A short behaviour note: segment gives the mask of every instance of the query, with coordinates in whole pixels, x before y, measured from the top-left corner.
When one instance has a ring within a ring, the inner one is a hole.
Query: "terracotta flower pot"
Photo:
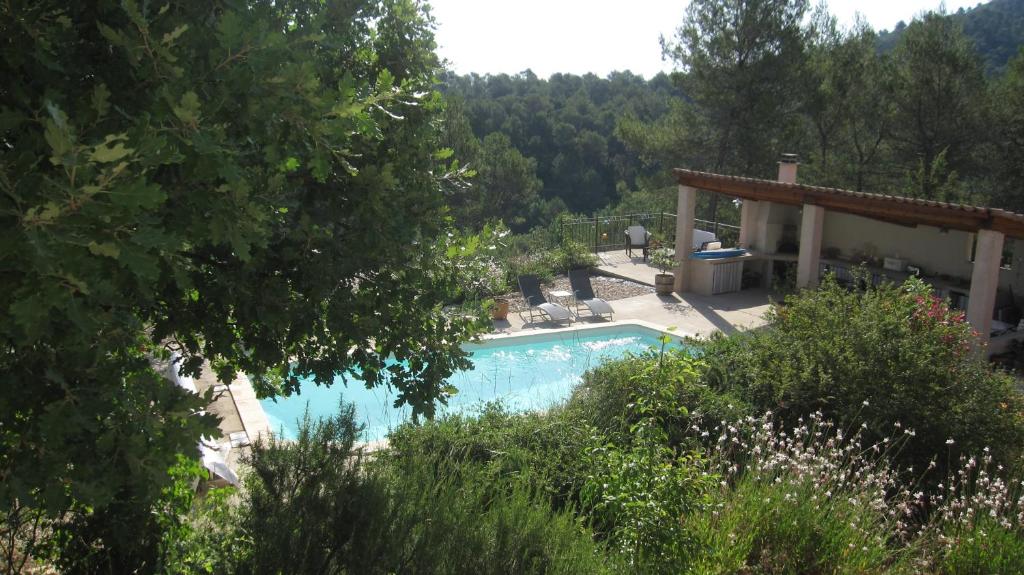
[[[491,317],[495,320],[505,320],[508,315],[510,303],[507,299],[494,299],[494,305],[491,309]]]

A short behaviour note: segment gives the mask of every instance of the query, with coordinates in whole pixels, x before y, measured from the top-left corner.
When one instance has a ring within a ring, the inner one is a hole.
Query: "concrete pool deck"
[[[739,331],[757,328],[766,324],[764,317],[770,307],[771,295],[767,290],[752,289],[728,294],[705,296],[691,294],[664,296],[649,294],[609,301],[614,311],[614,321],[640,320],[663,328],[674,328],[677,332],[695,336],[707,337],[716,330],[728,334]],[[528,323],[516,313],[510,312],[507,320],[495,320],[493,332],[498,333],[524,333],[554,328],[554,324],[547,322]],[[604,319],[586,317],[573,321],[572,325],[610,323]]]

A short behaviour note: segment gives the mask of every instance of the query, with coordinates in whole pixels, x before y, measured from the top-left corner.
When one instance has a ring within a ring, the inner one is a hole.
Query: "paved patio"
[[[614,321],[642,320],[666,328],[674,328],[677,333],[695,336],[707,336],[716,331],[728,333],[760,327],[766,324],[764,317],[770,306],[770,294],[767,290],[753,289],[733,293],[708,296],[692,294],[665,296],[647,294],[609,302],[614,310]],[[529,323],[513,311],[506,320],[494,320],[494,333],[510,333],[553,328],[555,324],[544,322]],[[608,323],[608,320],[585,317],[573,322],[573,325],[596,323]]]
[[[766,325],[764,317],[770,306],[771,292],[760,289],[749,289],[738,292],[708,296],[693,294],[661,296],[652,293],[609,302],[615,312],[613,321],[641,320],[693,336],[707,336],[716,330],[727,334]],[[654,277],[659,271],[643,259],[640,250],[635,250],[630,258],[624,250],[598,252],[599,264],[595,269],[595,273],[629,280],[650,286],[654,286]],[[529,323],[512,311],[507,320],[494,321],[494,333],[512,333],[534,329],[549,329],[556,326],[549,322]],[[602,319],[583,317],[572,324],[608,322]],[[568,301],[559,301],[567,305]]]
[[[647,285],[654,286],[654,277],[660,271],[649,262],[644,262],[641,250],[633,250],[632,256],[627,256],[624,250],[598,252],[599,265],[595,267],[597,272],[604,275],[626,279]]]

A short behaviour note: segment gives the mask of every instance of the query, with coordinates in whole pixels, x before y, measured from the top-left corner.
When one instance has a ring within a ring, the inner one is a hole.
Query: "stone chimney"
[[[797,154],[789,153],[783,153],[780,158],[777,178],[779,182],[795,184],[796,180],[797,170],[799,163]]]

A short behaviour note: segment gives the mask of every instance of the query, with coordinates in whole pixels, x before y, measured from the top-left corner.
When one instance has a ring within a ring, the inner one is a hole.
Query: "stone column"
[[[819,206],[804,203],[802,210],[801,236],[799,250],[797,274],[797,288],[812,288],[818,286],[819,267],[825,209]]]
[[[979,334],[980,343],[987,344],[990,337],[996,294],[999,283],[1000,263],[1004,241],[1004,234],[989,230],[980,230],[978,233],[970,287],[967,315],[967,320]]]
[[[756,243],[757,233],[757,228],[759,221],[759,211],[760,203],[752,200],[742,200],[740,228],[738,243],[740,248],[752,249],[756,245],[758,249],[763,251],[765,247]]]
[[[676,266],[674,273],[674,292],[681,293],[687,289],[687,280],[686,276],[689,271],[689,257],[693,250],[693,237],[696,202],[696,189],[688,186],[678,185],[677,217],[675,254]]]

